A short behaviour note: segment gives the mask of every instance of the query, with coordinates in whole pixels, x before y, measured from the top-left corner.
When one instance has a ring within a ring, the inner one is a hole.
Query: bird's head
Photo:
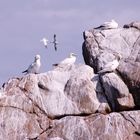
[[[48,39],[44,38],[41,38],[43,39],[39,41],[44,42],[46,42],[44,41],[48,42]]]
[[[36,55],[35,57],[35,61],[40,59],[40,55]]]
[[[73,53],[69,53],[71,54],[68,56],[72,57],[76,57],[77,55]]]
[[[112,18],[111,22],[115,22],[114,18],[113,20]]]

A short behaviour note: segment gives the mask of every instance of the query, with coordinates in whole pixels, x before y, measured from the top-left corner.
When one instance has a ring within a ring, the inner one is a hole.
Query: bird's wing
[[[95,29],[104,29],[109,27],[109,25],[107,24],[103,24],[99,26],[94,28]]]
[[[44,43],[45,46],[47,46],[47,40],[45,40]]]
[[[54,64],[53,65],[53,66],[57,66],[62,64],[63,65],[69,63],[69,59],[71,58],[67,58],[58,63]]]
[[[56,34],[54,34],[54,39],[56,39]]]
[[[111,68],[114,63],[115,62],[110,62],[106,64],[103,68],[103,69],[110,68]]]
[[[108,67],[109,68],[105,68],[99,71],[98,74],[104,73],[107,72],[111,72],[112,70],[112,69]]]
[[[104,73],[110,71],[112,71],[112,68],[113,62],[110,62],[106,64],[103,68],[103,69],[98,72],[100,75],[100,73]]]
[[[29,71],[33,69],[36,64],[34,61],[28,68]]]
[[[71,58],[66,58],[60,62],[60,64],[64,64],[69,63],[70,59]]]
[[[57,46],[56,45],[58,44],[54,44],[55,51],[57,51]]]
[[[110,24],[112,22],[105,22],[102,24]]]
[[[53,66],[64,65],[70,64],[74,64],[76,60],[76,58],[74,57],[72,58],[67,58],[56,64],[53,64]]]
[[[54,66],[58,66],[60,64],[57,63],[55,64],[51,64]]]
[[[28,74],[28,70],[29,71],[34,67],[34,63],[30,64],[32,65],[28,65],[30,66],[24,71],[21,73],[26,73],[27,72]]]
[[[114,70],[118,67],[119,63],[117,60],[115,60],[113,61],[108,63],[104,66],[102,70],[97,73],[100,73],[109,72]]]
[[[29,70],[25,70],[21,73],[27,73],[28,71]]]
[[[76,60],[76,58],[74,57],[70,58],[67,58],[60,62],[62,64],[74,64]]]

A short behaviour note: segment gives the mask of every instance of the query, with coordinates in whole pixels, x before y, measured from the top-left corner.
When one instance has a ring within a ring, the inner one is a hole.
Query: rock
[[[126,28],[130,28],[133,27],[139,29],[140,29],[140,22],[138,21],[134,21],[136,22],[131,22],[130,24],[126,24],[122,27]]]
[[[120,71],[121,76],[128,87],[131,93],[133,93],[134,100],[136,105],[139,106],[140,106],[140,101],[139,103],[140,97],[140,79],[139,77],[140,73],[139,75],[140,69],[140,62],[135,61],[137,62],[135,62],[127,60],[128,61],[125,61],[121,62],[119,68],[118,66],[119,73]]]
[[[119,66],[116,71],[116,73],[118,76],[118,84],[117,88],[120,85],[119,91],[117,92],[121,93],[123,89],[125,91],[127,85],[129,92],[125,92],[130,94],[128,95],[130,96],[126,97],[130,99],[125,102],[128,105],[123,105],[126,109],[129,105],[129,109],[135,106],[138,108],[140,107],[139,98],[140,100],[139,79],[139,73],[140,53],[140,22],[132,22],[129,26],[129,28],[125,27],[123,28],[104,30],[100,30],[92,29],[88,31],[89,33],[88,32],[89,36],[92,32],[92,38],[85,39],[87,35],[87,31],[83,32],[84,37],[84,41],[83,46],[82,46],[84,59],[86,64],[90,66],[94,69],[95,73],[98,73],[108,62],[112,62],[115,58],[115,55],[120,54],[121,54],[122,58],[120,62],[119,61]],[[114,90],[110,87],[112,87],[113,77],[109,77],[109,80],[106,84],[106,80],[102,80],[102,85],[103,85],[107,84],[111,94],[112,95]],[[133,98],[134,98],[135,105],[134,106],[133,103]],[[106,92],[107,96],[107,98],[110,94]],[[118,98],[120,103],[120,99],[123,100],[123,98]],[[120,107],[116,110],[120,109],[121,111],[122,107],[120,108]],[[126,85],[122,87],[121,85]],[[110,98],[108,101],[111,100]]]
[[[86,116],[92,114],[96,112],[100,112],[105,114],[111,111],[107,101],[103,94],[101,94],[101,88],[98,79],[94,78],[95,76],[92,68],[86,65],[74,65],[70,66],[57,67],[53,70],[46,73],[36,74],[30,74],[26,75],[21,78],[15,78],[11,79],[6,83],[3,86],[1,90],[2,93],[0,97],[0,103],[1,109],[0,111],[1,119],[0,123],[2,135],[0,135],[0,139],[6,138],[7,140],[12,139],[46,139],[46,131],[52,127],[52,122],[53,120],[61,118],[65,116]],[[6,129],[6,133],[7,134],[3,133]],[[16,134],[19,132],[21,134]],[[59,139],[58,137],[54,139]]]
[[[54,137],[52,138],[48,138],[45,140],[65,140],[63,139],[58,137]]]
[[[108,101],[109,102],[111,107],[113,111],[117,111],[126,110],[134,107],[135,106],[134,103],[132,95],[130,94],[128,89],[127,87],[121,79],[114,73],[110,73],[103,75],[101,78],[102,82],[106,97],[107,97]]]
[[[10,79],[5,85],[3,90],[3,94],[0,98],[0,133],[0,139],[4,139],[8,140],[15,139],[32,139],[37,137],[42,133],[48,128],[49,128],[50,122],[50,121],[46,115],[42,115],[43,113],[27,96],[19,87],[20,80],[18,79]]]
[[[54,122],[54,126],[51,131],[52,132],[48,133],[48,139],[49,140],[49,138],[54,138],[57,136],[62,139],[71,140],[78,140],[76,139],[84,140],[91,140],[95,139],[106,140],[126,140],[124,139],[131,140],[136,140],[140,139],[139,135],[140,133],[140,127],[139,129],[140,123],[140,111],[132,111],[130,112],[113,113],[106,115],[100,114],[96,114],[85,117],[73,116],[74,117],[70,116],[65,117],[60,120],[55,120]]]
[[[111,109],[109,105],[108,106],[109,103],[106,98],[105,93],[104,95],[103,89],[100,82],[99,77],[99,75],[94,75],[94,77],[90,80],[93,82],[93,86],[95,90],[99,101],[100,101],[100,105],[97,111],[98,112],[105,114],[107,111],[107,113],[111,112]]]

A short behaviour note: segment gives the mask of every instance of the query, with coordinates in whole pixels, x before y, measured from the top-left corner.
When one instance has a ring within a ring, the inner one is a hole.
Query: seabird
[[[105,22],[101,25],[99,27],[93,28],[96,29],[114,29],[118,28],[118,23],[114,20],[112,18],[111,22]]]
[[[107,63],[103,68],[103,69],[98,72],[98,74],[102,74],[107,72],[111,72],[115,71],[118,66],[119,66],[119,62],[122,57],[119,53],[118,55],[114,56],[116,57],[116,59],[112,61]]]
[[[26,70],[21,73],[26,73],[26,74],[30,73],[34,73],[35,74],[39,73],[39,71],[41,64],[40,59],[40,55],[36,55],[34,59],[34,62],[29,66],[27,70]]]
[[[49,40],[45,38],[43,38],[43,39],[39,41],[43,42],[44,46],[47,48],[48,42]]]
[[[56,34],[54,34],[53,41],[54,42],[49,42],[54,44],[54,48],[56,52],[57,51],[57,47],[58,43],[56,39]]]
[[[53,66],[64,65],[70,64],[70,65],[75,63],[76,59],[76,54],[72,53],[70,53],[68,58],[67,58],[63,60],[59,63],[55,64],[53,64]]]

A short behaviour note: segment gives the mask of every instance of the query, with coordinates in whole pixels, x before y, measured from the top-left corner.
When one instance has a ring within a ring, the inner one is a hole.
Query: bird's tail
[[[101,29],[105,27],[102,25],[94,28],[95,29]]]
[[[21,73],[27,73],[27,70],[26,70]]]
[[[100,71],[96,73],[101,74],[102,74],[106,72],[107,71],[101,70]]]
[[[101,70],[97,73],[99,74],[103,74],[112,72],[112,70],[108,69],[105,69]]]
[[[102,74],[108,72],[108,69],[103,69],[99,71],[98,74]]]
[[[58,64],[53,64],[53,66],[58,66]]]
[[[54,45],[55,51],[57,51],[57,49],[56,44]]]

